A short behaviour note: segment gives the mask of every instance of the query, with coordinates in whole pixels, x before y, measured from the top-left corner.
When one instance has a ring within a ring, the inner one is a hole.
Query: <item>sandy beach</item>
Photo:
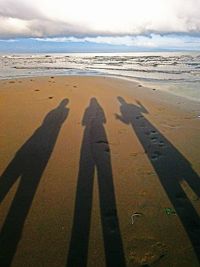
[[[160,90],[147,88],[137,83],[116,78],[102,77],[81,77],[77,76],[63,77],[48,77],[17,79],[0,81],[0,143],[1,147],[0,168],[0,225],[1,229],[0,250],[0,267],[27,267],[125,267],[153,266],[158,267],[200,267],[200,177],[200,143],[199,134],[200,130],[199,103]]]

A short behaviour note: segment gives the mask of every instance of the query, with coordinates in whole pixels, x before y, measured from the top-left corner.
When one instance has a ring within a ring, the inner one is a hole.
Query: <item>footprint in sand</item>
[[[129,261],[132,265],[133,266],[149,266],[159,261],[165,256],[167,255],[167,250],[166,245],[153,239],[135,239],[130,242],[129,249]]]
[[[160,147],[164,147],[165,145],[164,141],[160,141],[159,144]]]
[[[158,137],[155,136],[151,137],[151,141],[152,143],[156,143],[157,142],[157,138]]]
[[[107,146],[104,150],[105,152],[110,153],[110,148],[108,147]]]
[[[162,155],[163,154],[159,151],[154,151],[151,156],[151,160],[155,161],[159,159]]]
[[[158,136],[156,132],[157,131],[152,130],[150,131],[149,132],[150,137],[151,141],[151,142],[156,143],[158,140]]]
[[[108,144],[108,142],[103,140],[100,140],[95,143],[102,144],[100,143],[107,144]]]
[[[100,140],[96,142],[96,144],[100,144],[105,145],[104,151],[108,153],[110,152],[110,149],[108,145],[108,142],[103,140]]]
[[[142,115],[138,115],[140,116],[136,116],[136,119],[140,119],[145,117]]]

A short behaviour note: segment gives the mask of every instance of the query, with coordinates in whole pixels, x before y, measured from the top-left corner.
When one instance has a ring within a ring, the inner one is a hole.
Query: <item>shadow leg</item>
[[[89,133],[88,129],[85,129],[81,151],[81,155],[80,159],[79,170],[76,195],[74,216],[73,223],[71,238],[68,255],[67,263],[67,267],[86,267],[87,265],[88,248],[89,242],[89,236],[91,216],[92,202],[93,183],[94,177],[94,162],[91,154],[90,145]]]

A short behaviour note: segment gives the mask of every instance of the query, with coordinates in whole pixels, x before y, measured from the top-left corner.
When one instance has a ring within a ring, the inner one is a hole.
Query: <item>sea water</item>
[[[178,95],[181,95],[200,102],[200,53],[196,52],[148,52],[140,53],[136,52],[134,53],[90,53],[46,54],[28,54],[0,55],[0,79],[8,79],[26,77],[58,75],[83,75],[112,76],[131,79],[135,80],[148,87],[167,90]]]

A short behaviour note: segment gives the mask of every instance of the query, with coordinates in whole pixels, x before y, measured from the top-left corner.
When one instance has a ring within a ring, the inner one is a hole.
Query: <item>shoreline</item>
[[[132,80],[141,83],[144,87],[148,87],[158,89],[162,91],[167,91],[172,94],[185,97],[185,98],[200,102],[199,86],[200,82],[198,69],[199,61],[198,52],[177,52],[159,52],[156,54],[152,52],[120,54],[121,53],[105,53],[107,54],[97,53],[82,53],[72,54],[66,53],[57,54],[46,53],[39,55],[26,54],[21,56],[17,55],[10,58],[2,58],[2,65],[1,76],[10,79],[20,76],[22,76],[18,78],[56,75],[57,76],[77,75],[78,76],[100,76],[113,77]]]
[[[163,92],[176,97],[179,97],[184,100],[184,99],[190,102],[199,103],[200,101],[200,99],[195,98],[187,95],[177,93],[167,88],[163,88],[162,90],[162,85],[158,83],[155,82],[154,86],[151,85],[147,82],[140,80],[142,79],[133,78],[126,76],[112,75],[100,74],[96,74],[92,75],[91,73],[89,74],[76,74],[78,75],[73,74],[69,75],[71,74],[65,75],[67,74],[52,74],[54,73],[47,75],[45,73],[44,77],[43,75],[35,76],[34,75],[17,77],[4,78],[0,79],[0,83],[2,80],[3,82],[15,80],[26,79],[43,78],[47,78],[52,76],[57,77],[84,77],[91,78],[89,77],[100,78],[106,78],[117,79],[127,81],[138,84],[142,85],[140,86],[151,90],[157,90],[161,92]]]
[[[47,78],[52,76],[57,77],[84,77],[91,78],[89,77],[103,78],[120,79],[125,81],[129,81],[135,83],[143,85],[141,86],[152,90],[158,90],[162,92],[165,92],[171,95],[173,95],[177,97],[183,98],[190,101],[199,103],[200,101],[200,99],[192,97],[182,93],[178,93],[174,91],[169,89],[170,88],[165,88],[165,86],[158,82],[152,83],[152,85],[145,81],[142,81],[142,79],[133,78],[126,76],[121,75],[116,75],[96,74],[92,75],[91,73],[87,74],[76,74],[78,75],[73,74],[69,75],[71,74],[65,75],[67,74],[52,74],[54,73],[47,75],[45,73],[44,77],[43,75],[36,76],[32,75],[28,76],[29,75],[24,76],[5,78],[0,79],[0,81],[7,81],[23,79],[40,78]]]
[[[40,263],[45,267],[57,266],[64,267],[70,254],[70,248],[75,254],[82,251],[74,251],[70,240],[76,241],[72,230],[74,226],[83,231],[81,222],[86,218],[78,210],[76,201],[80,201],[83,210],[92,214],[88,240],[89,246],[87,260],[89,266],[105,267],[105,257],[109,258],[108,233],[102,217],[101,201],[110,203],[111,207],[116,209],[118,215],[108,215],[105,221],[117,235],[116,250],[123,251],[127,267],[156,264],[163,267],[173,266],[178,267],[199,266],[194,246],[196,240],[190,234],[191,228],[185,222],[185,217],[195,218],[196,214],[200,215],[200,199],[189,178],[184,173],[192,174],[195,178],[200,175],[199,153],[200,149],[199,133],[200,129],[199,118],[199,103],[158,90],[154,90],[142,86],[138,83],[109,77],[53,76],[23,78],[0,81],[1,112],[2,116],[0,134],[3,150],[3,156],[0,161],[0,173],[5,173],[12,161],[17,162],[17,169],[12,169],[11,174],[19,171],[18,177],[13,177],[12,185],[8,186],[0,180],[0,194],[4,195],[0,210],[0,214],[3,219],[0,223],[0,227],[5,229],[6,248],[11,247],[15,241],[15,252],[12,256],[12,267],[30,266],[35,267]],[[27,214],[23,216],[16,194],[23,198],[19,190],[21,185],[25,191],[29,188],[26,179],[33,174],[34,193],[28,203]],[[185,194],[188,205],[195,208],[196,213],[186,208],[183,214],[179,214],[178,204],[180,192]],[[81,176],[85,178],[87,186],[93,184],[92,194],[87,187],[84,188],[92,203],[90,210],[85,202],[82,190],[78,190],[78,184],[84,186]],[[164,183],[175,171],[179,171],[177,182],[170,187]],[[106,184],[110,190],[111,201],[108,194],[104,195],[99,186],[106,190],[100,182],[107,178]],[[14,241],[9,238],[9,231],[15,236],[20,236]],[[18,207],[18,214],[10,208],[13,203]],[[78,223],[74,217],[77,213],[82,218]],[[13,225],[13,221],[20,227],[20,233]],[[23,223],[17,220],[22,214]],[[97,171],[88,171],[94,167]],[[172,192],[177,187],[179,192]],[[131,216],[135,218],[132,225]],[[39,183],[34,184],[36,177]],[[149,147],[154,148],[153,154]],[[117,225],[114,230],[112,225]],[[27,163],[28,169],[24,168]]]

